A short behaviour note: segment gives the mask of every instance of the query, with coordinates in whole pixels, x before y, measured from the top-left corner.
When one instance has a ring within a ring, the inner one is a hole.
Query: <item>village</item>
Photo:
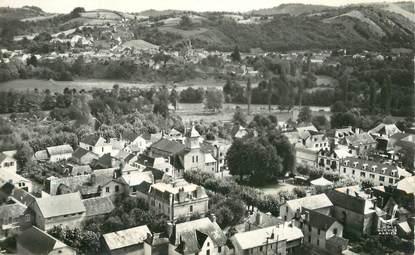
[[[415,144],[413,50],[406,40],[414,33],[405,28],[408,20],[413,23],[413,12],[406,14],[406,4],[380,4],[326,8],[319,6],[281,5],[275,15],[272,9],[235,12],[156,11],[126,12],[77,7],[67,14],[48,13],[33,5],[19,8],[0,7],[0,254],[37,255],[114,254],[155,255],[302,255],[405,255],[414,253],[415,197]],[[323,35],[308,33],[316,24],[322,27]],[[284,29],[291,29],[303,31],[301,36]]]

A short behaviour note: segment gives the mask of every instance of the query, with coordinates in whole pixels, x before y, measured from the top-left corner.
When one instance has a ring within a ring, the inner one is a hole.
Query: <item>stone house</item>
[[[189,219],[191,217],[196,215],[203,216],[208,212],[208,203],[209,199],[203,187],[193,184],[188,183],[183,180],[168,184],[162,182],[151,185],[148,195],[149,208],[156,214],[163,214],[167,216],[171,222],[183,218]]]
[[[49,196],[41,198],[37,198],[31,208],[34,212],[35,218],[34,220],[35,226],[42,230],[49,230],[55,226],[60,225],[71,227],[79,227],[81,223],[84,219],[86,210],[84,205],[81,200],[81,197],[79,192],[75,193],[72,193],[54,196]]]
[[[218,255],[228,254],[226,245],[227,239],[221,228],[219,226],[214,219],[212,222],[208,217],[173,225],[170,225],[168,231],[170,244],[169,245],[168,254],[171,255],[199,254]]]
[[[105,155],[103,154],[111,153],[112,149],[112,148],[111,144],[106,142],[106,140],[102,137],[96,134],[90,134],[81,139],[79,143],[79,147],[92,152],[100,156]]]

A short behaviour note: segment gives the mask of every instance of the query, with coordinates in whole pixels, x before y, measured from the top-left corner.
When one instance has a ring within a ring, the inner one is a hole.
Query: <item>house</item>
[[[137,154],[143,153],[149,146],[162,138],[162,132],[153,134],[147,133],[138,134],[134,132],[124,132],[120,138],[126,142],[126,146],[124,150],[130,153]]]
[[[318,132],[311,130],[306,130],[304,131],[299,131],[300,139],[301,143],[300,143],[304,148],[316,150],[325,149],[329,149],[330,145],[329,141],[326,135],[322,132]]]
[[[296,221],[296,225],[301,229],[304,236],[304,246],[311,246],[314,248],[328,252],[331,254],[340,254],[343,250],[347,249],[348,240],[343,238],[343,225],[333,217],[318,212],[313,210],[303,210],[304,215],[297,220]]]
[[[66,144],[62,145],[50,147],[47,147],[46,150],[48,154],[50,163],[51,162],[57,162],[62,160],[66,160],[72,157],[73,149],[70,145]]]
[[[76,255],[76,251],[72,248],[38,228],[33,226],[26,230],[20,235],[18,236],[16,241],[17,245],[17,254],[24,255],[37,255],[41,254],[44,255],[53,255],[57,254],[68,255]]]
[[[14,185],[14,186],[25,190],[31,193],[33,188],[32,181],[28,179],[11,171],[0,171],[0,185],[4,185],[6,183],[10,183]]]
[[[10,198],[7,202],[0,205],[0,237],[1,239],[16,235],[20,233],[24,229],[32,225],[32,218],[30,210],[28,210],[27,206],[12,198]]]
[[[389,124],[381,123],[372,129],[368,131],[369,134],[376,138],[380,138],[380,137],[384,138],[388,138],[397,133],[402,133],[402,131],[394,124]]]
[[[103,154],[111,153],[112,149],[112,148],[111,144],[106,142],[106,140],[102,137],[96,134],[91,134],[82,138],[79,143],[79,147],[92,152],[100,156],[105,155]]]
[[[106,254],[117,255],[131,254],[138,255],[144,255],[144,242],[148,237],[151,233],[147,226],[144,225],[136,227],[109,233],[103,235],[102,240],[105,251],[106,249]]]
[[[248,135],[249,134],[247,130],[247,129],[240,125],[237,125],[232,128],[231,133],[232,138],[236,139],[240,139]]]
[[[152,235],[148,234],[146,239],[144,242],[144,247],[145,255],[168,255],[169,249],[169,238],[162,233],[153,233]]]
[[[0,152],[0,172],[6,171],[10,171],[11,172],[16,173],[17,169],[17,161],[15,158],[16,151],[2,151],[4,152]]]
[[[154,183],[154,178],[152,172],[148,171],[145,172],[142,172],[138,173],[138,172],[125,175],[122,176],[121,179],[125,185],[125,189],[131,197],[132,196],[141,196],[141,197],[145,199],[147,199],[147,194],[149,193],[145,193],[145,197],[140,195],[142,195],[140,191],[141,186],[140,186],[143,182],[151,184]]]
[[[167,139],[179,142],[184,142],[183,138],[183,134],[179,131],[173,128],[166,134],[166,137]]]
[[[88,150],[81,147],[78,147],[74,152],[72,155],[72,160],[76,163],[82,165],[84,165],[91,164],[91,163],[99,158],[99,155],[93,152]]]
[[[63,160],[67,160],[71,158],[72,156],[73,150],[71,146],[67,144],[62,145],[49,147],[48,147],[44,150],[39,151],[35,152],[34,157],[37,161],[42,161],[57,162]]]
[[[92,170],[90,166],[88,165],[80,165],[69,163],[63,166],[63,174],[70,176],[74,176],[91,174],[92,172]]]
[[[94,198],[90,198],[82,200],[82,202],[84,205],[86,211],[85,212],[85,220],[91,219],[98,216],[105,215],[110,213],[115,209],[115,205],[109,197],[92,197]]]
[[[273,226],[278,225],[284,222],[283,220],[270,214],[271,213],[264,213],[258,210],[254,213],[250,214],[244,221],[244,223],[239,226],[234,227],[236,228],[238,232],[242,232],[254,230]]]
[[[84,205],[81,200],[81,196],[79,192],[75,192],[77,193],[72,193],[54,196],[49,196],[41,198],[37,198],[32,206],[35,216],[34,222],[37,227],[42,230],[48,230],[57,225],[61,225],[71,227],[79,227],[81,223],[85,217],[86,209]]]
[[[149,208],[156,214],[164,214],[172,221],[176,221],[177,219],[184,218],[188,219],[193,216],[196,215],[202,216],[206,214],[208,210],[208,203],[209,199],[203,187],[193,184],[188,183],[183,180],[168,184],[160,182],[151,185],[148,195]]]
[[[226,254],[227,249],[226,246],[227,239],[221,228],[219,226],[213,218],[212,222],[209,218],[202,218],[196,220],[180,223],[173,226],[169,225],[168,227],[169,239],[170,242],[169,247],[169,255],[201,254],[218,255]]]
[[[110,138],[109,143],[111,146],[111,156],[117,156],[120,152],[121,151],[125,148],[126,144],[126,142],[125,141],[114,138]]]
[[[357,134],[345,137],[338,143],[348,146],[350,150],[354,152],[358,155],[365,155],[370,151],[376,149],[377,143],[371,135],[367,133],[361,133]]]
[[[299,228],[290,223],[285,223],[283,224],[254,230],[236,234],[229,239],[234,249],[234,254],[248,255],[249,254],[279,254],[283,255],[290,254],[294,254],[301,247],[303,240],[303,234]]]
[[[203,143],[202,148],[204,144],[205,145],[209,144],[211,148],[210,152],[214,157],[216,159],[217,163],[216,168],[217,166],[217,170],[216,172],[222,171],[227,168],[226,155],[228,151],[232,144],[232,142],[228,140],[217,138],[214,140],[205,140]]]
[[[375,208],[376,200],[372,194],[368,194],[361,190],[360,186],[350,186],[348,187],[339,188],[329,191],[327,194],[334,206],[333,216],[344,226],[344,231],[350,235],[357,236],[359,237],[365,234],[371,234],[377,226],[377,218]]]
[[[280,207],[280,214],[281,218],[285,221],[289,221],[293,219],[300,210],[306,209],[315,211],[324,214],[329,215],[331,210],[333,207],[333,203],[326,194],[320,194],[316,195],[308,196],[301,198],[286,201],[286,203]]]
[[[368,179],[374,182],[374,186],[381,186],[379,185],[387,186],[396,184],[400,179],[411,176],[411,174],[401,167],[390,164],[383,163],[378,161],[369,160],[353,157],[347,157],[341,161],[340,166],[340,174],[360,181]]]
[[[327,132],[327,135],[334,141],[334,145],[338,145],[339,141],[349,136],[355,135],[355,130],[350,126],[343,128],[332,129]]]

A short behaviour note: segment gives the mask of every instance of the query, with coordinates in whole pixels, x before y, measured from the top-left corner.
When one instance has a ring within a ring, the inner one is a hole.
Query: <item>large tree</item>
[[[204,104],[206,109],[216,111],[222,109],[224,99],[222,91],[215,89],[210,89],[206,91],[205,96]]]

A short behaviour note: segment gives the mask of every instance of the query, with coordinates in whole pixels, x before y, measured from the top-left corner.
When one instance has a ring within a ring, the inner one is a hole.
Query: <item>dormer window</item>
[[[369,164],[364,163],[366,164],[363,164],[363,169],[366,170],[368,165]]]
[[[355,168],[360,164],[358,162],[354,162],[354,166]]]
[[[381,171],[383,175],[384,173],[385,175],[385,172],[387,168],[385,166],[384,169],[383,167]]]
[[[372,171],[376,171],[377,167],[375,164],[373,167],[372,165]]]

